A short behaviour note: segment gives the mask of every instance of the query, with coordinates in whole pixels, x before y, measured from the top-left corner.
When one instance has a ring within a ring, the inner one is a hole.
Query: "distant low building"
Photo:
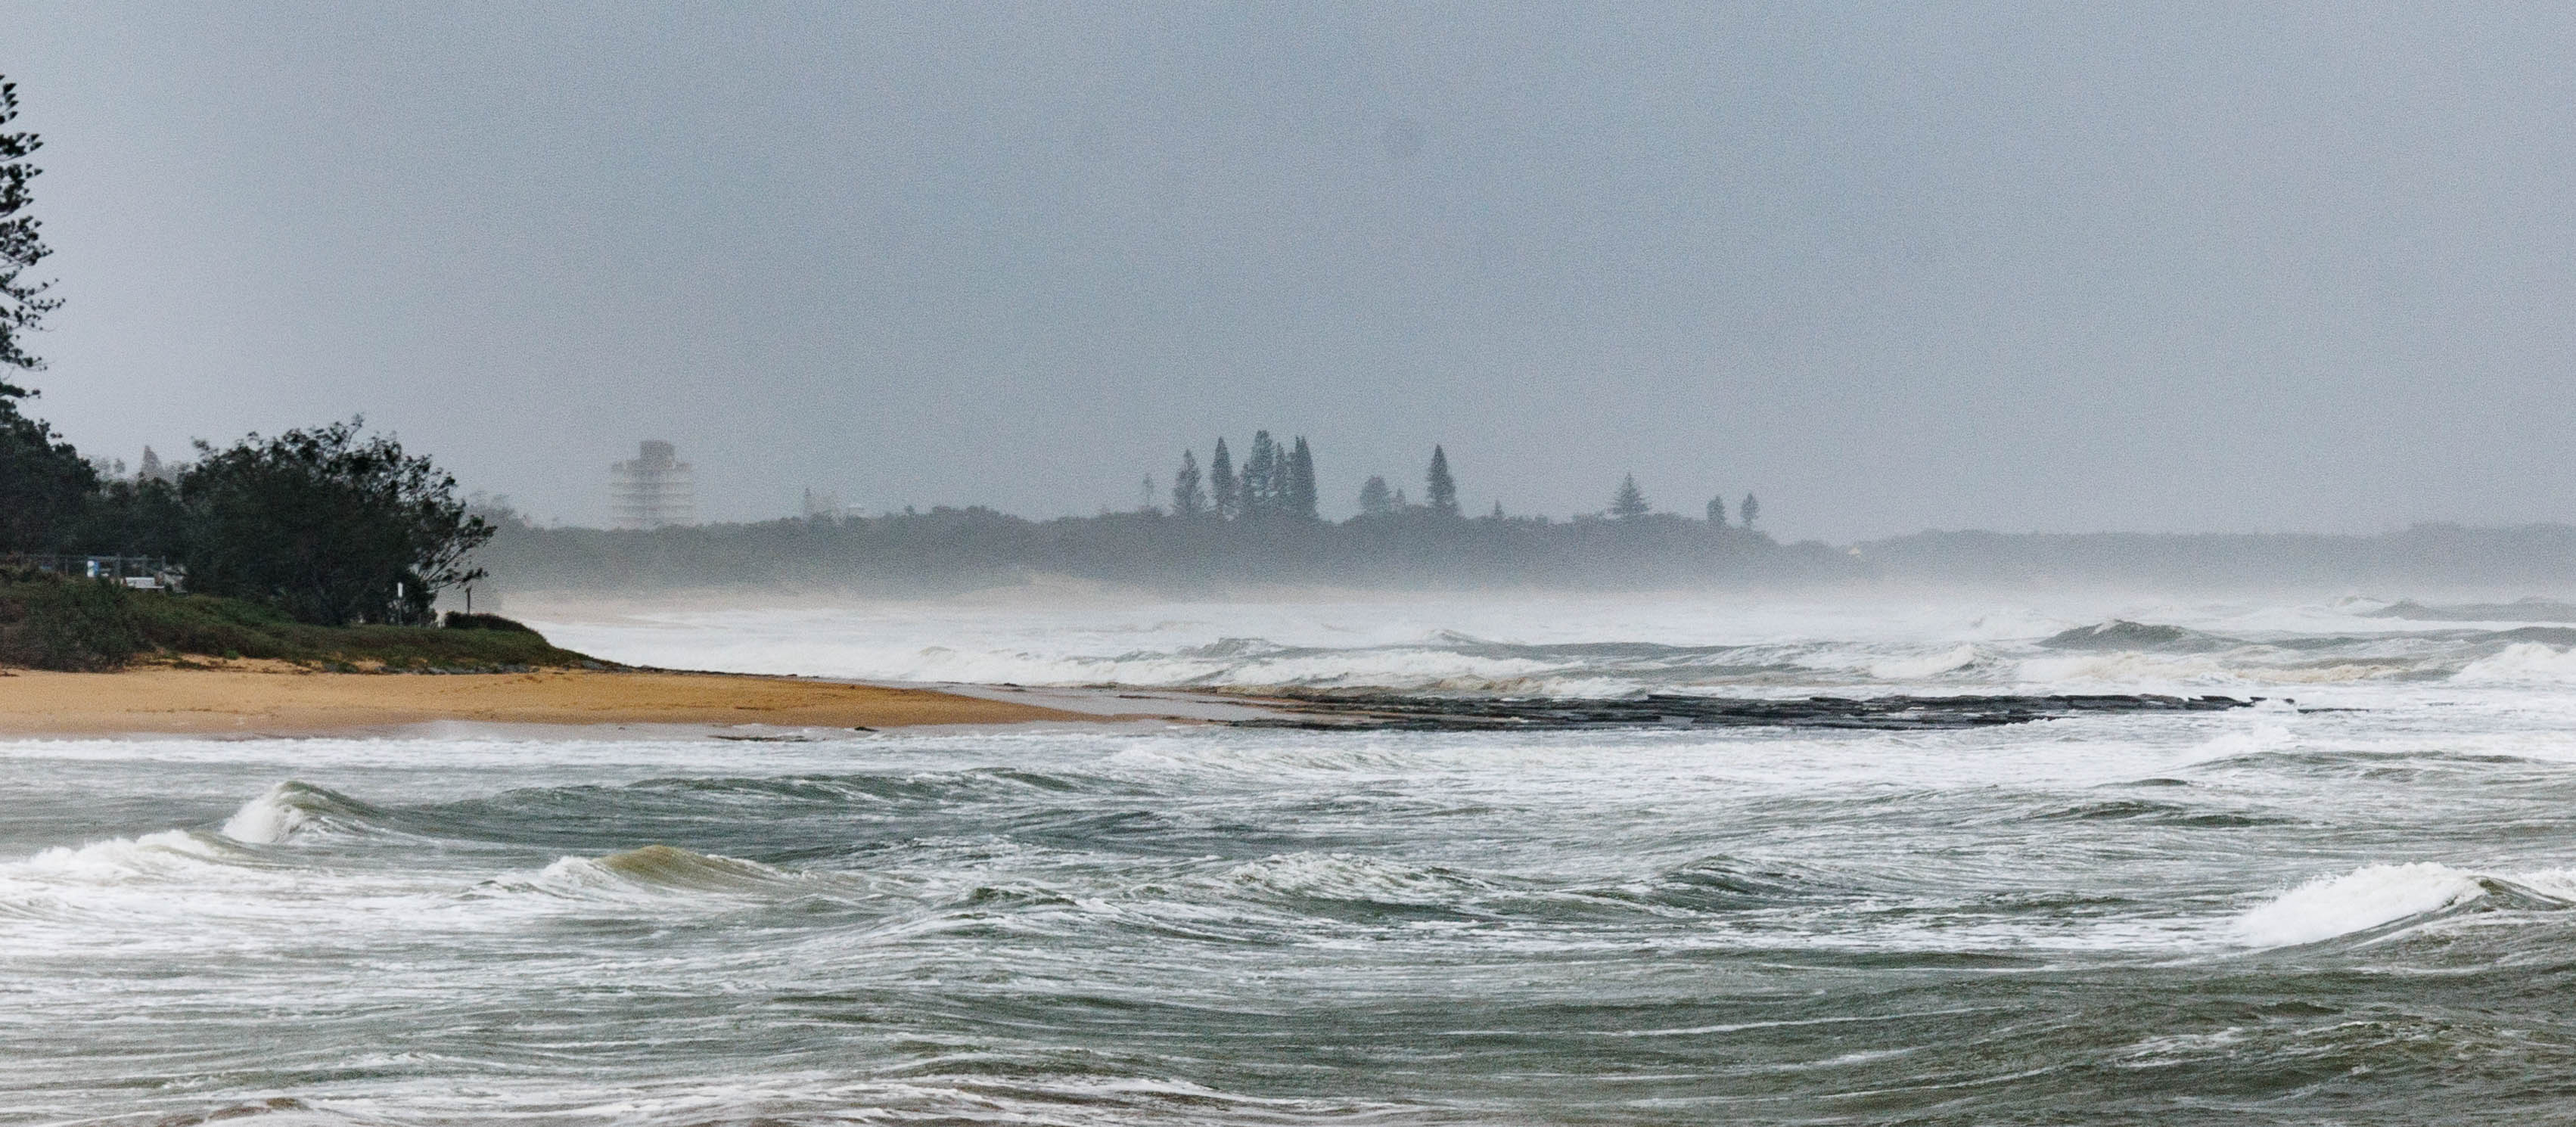
[[[853,515],[851,506],[845,505],[837,493],[817,491],[809,487],[804,490],[802,508],[803,516],[809,520],[841,520]]]
[[[696,515],[692,464],[678,461],[674,444],[660,439],[640,442],[638,458],[611,464],[611,527],[630,530],[645,530],[696,523]]]

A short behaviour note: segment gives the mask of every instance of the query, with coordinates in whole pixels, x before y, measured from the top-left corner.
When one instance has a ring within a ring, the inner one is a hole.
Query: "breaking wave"
[[[2201,653],[2231,648],[2244,644],[2235,640],[2171,625],[2149,624],[2117,619],[2086,627],[2078,627],[2061,632],[2037,643],[2044,648],[2064,650],[2110,650],[2175,653]]]
[[[2576,881],[2563,871],[2544,872],[2513,879],[2475,873],[2430,861],[2399,864],[2372,864],[2345,874],[2316,878],[2238,916],[2231,928],[2232,937],[2245,945],[2259,947],[2297,946],[2442,917],[2469,906],[2558,910],[2576,906]]]
[[[234,841],[257,844],[281,844],[300,837],[329,833],[358,833],[377,827],[386,817],[379,809],[327,789],[289,780],[273,785],[269,790],[247,802],[226,821],[219,832]]]
[[[488,887],[566,899],[623,901],[680,898],[769,901],[815,895],[849,898],[867,891],[860,879],[836,873],[792,871],[749,860],[699,852],[665,844],[655,844],[594,857],[563,857],[529,879],[495,881]]]
[[[167,830],[129,838],[110,839],[74,847],[50,847],[25,860],[6,866],[11,875],[92,883],[106,883],[132,880],[186,878],[222,867],[248,865],[255,860],[248,852],[215,837],[182,830]]]
[[[2537,642],[2514,642],[2495,654],[2469,663],[2452,677],[2453,681],[2466,684],[2496,684],[2565,683],[2576,682],[2576,648],[2562,650]]]

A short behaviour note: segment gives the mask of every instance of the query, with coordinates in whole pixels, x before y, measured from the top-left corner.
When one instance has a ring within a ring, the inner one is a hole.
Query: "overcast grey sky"
[[[1374,471],[1415,490],[1431,444],[1446,443],[1471,510],[1597,511],[1631,470],[1659,506],[1696,513],[1713,491],[1758,491],[1775,532],[1839,540],[1926,528],[2375,530],[2420,520],[2575,520],[2576,9],[2568,6],[1570,5],[183,5],[0,2],[0,63],[45,141],[38,199],[65,305],[36,343],[54,361],[35,407],[87,450],[122,455],[361,413],[541,518],[602,520],[605,464],[660,436],[697,461],[711,517],[783,516],[809,485],[871,507],[978,502],[1033,516],[1133,506],[1139,477],[1258,427],[1311,437],[1330,514]]]

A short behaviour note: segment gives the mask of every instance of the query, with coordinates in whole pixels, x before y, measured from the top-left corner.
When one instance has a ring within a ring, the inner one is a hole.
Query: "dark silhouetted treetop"
[[[1287,459],[1287,513],[1292,517],[1309,521],[1320,519],[1317,488],[1312,453],[1305,436],[1298,436]]]
[[[1442,447],[1436,444],[1427,473],[1426,492],[1427,507],[1436,515],[1455,518],[1460,512],[1456,485]]]
[[[51,283],[32,278],[27,272],[51,252],[40,237],[40,222],[26,210],[33,204],[30,182],[42,171],[28,159],[42,144],[36,134],[5,129],[17,114],[16,86],[0,76],[0,369],[41,370],[45,363],[26,349],[26,336],[37,329],[44,314],[60,306],[60,299],[44,296]],[[0,377],[0,401],[32,395],[32,391]]]
[[[1713,527],[1722,527],[1727,526],[1726,503],[1722,495],[1711,499],[1706,506],[1707,521]]]
[[[1242,515],[1240,484],[1224,439],[1220,437],[1215,444],[1210,467],[1212,498],[1216,514],[1227,519],[1233,519]]]
[[[1202,486],[1201,473],[1192,451],[1185,450],[1179,469],[1174,474],[1171,501],[1172,515],[1187,518],[1204,515],[1207,509],[1207,496]]]
[[[1754,495],[1748,491],[1740,505],[1741,522],[1748,530],[1754,523],[1759,511],[1759,504]]]
[[[290,431],[266,440],[255,434],[223,451],[199,443],[200,458],[181,479],[189,586],[196,591],[266,602],[302,621],[327,625],[361,623],[428,625],[436,592],[482,578],[483,571],[465,567],[466,558],[494,534],[491,525],[467,512],[453,479],[425,456],[408,455],[391,436],[361,437],[362,419],[309,430]]]
[[[12,399],[0,396],[0,551],[34,552],[88,550],[91,546],[71,543],[78,522],[100,482],[95,467],[40,420],[21,415]]]
[[[1611,516],[1621,519],[1633,519],[1647,515],[1651,510],[1650,504],[1641,492],[1632,474],[1625,476],[1609,510]]]
[[[1244,516],[1253,519],[1269,519],[1280,512],[1281,492],[1280,487],[1284,469],[1279,449],[1268,431],[1260,430],[1255,433],[1250,453],[1244,464],[1241,477],[1242,507]]]
[[[1372,516],[1385,516],[1397,511],[1397,503],[1384,477],[1373,475],[1366,480],[1358,496],[1358,505],[1362,514]]]

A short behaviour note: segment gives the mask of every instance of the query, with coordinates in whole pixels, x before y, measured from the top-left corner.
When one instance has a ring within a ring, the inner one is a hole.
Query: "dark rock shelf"
[[[1653,695],[1638,698],[1588,699],[1468,697],[1316,692],[1268,695],[1271,705],[1299,715],[1231,721],[1237,726],[1337,730],[1552,730],[1672,727],[1898,730],[1949,730],[2006,725],[2094,714],[2209,712],[2249,707],[2260,700],[2215,696],[2184,697],[2148,694],[1967,696],[1770,699]]]

